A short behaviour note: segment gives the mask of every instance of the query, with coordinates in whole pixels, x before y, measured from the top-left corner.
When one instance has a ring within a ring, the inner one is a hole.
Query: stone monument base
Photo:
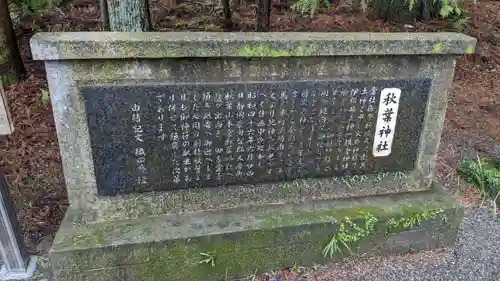
[[[324,249],[339,231],[340,222],[344,221],[347,236],[357,237],[344,245],[337,239],[340,251],[333,251],[332,259],[336,260],[351,256],[366,256],[403,253],[449,245],[454,242],[463,213],[462,206],[437,186],[432,186],[431,190],[400,194],[384,195],[336,200],[306,202],[299,204],[271,205],[190,213],[138,219],[74,225],[66,218],[58,233],[51,252],[52,264],[59,280],[70,281],[108,281],[112,280],[129,281],[190,281],[227,280],[295,264],[307,267],[316,263],[327,263],[330,259],[329,255],[325,258]],[[371,231],[364,227],[368,218],[376,219],[375,227]],[[358,231],[346,223],[346,217],[359,226]]]

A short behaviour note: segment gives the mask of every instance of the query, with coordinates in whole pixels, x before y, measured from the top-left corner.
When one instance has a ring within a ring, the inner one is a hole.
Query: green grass
[[[458,170],[460,175],[467,179],[468,182],[480,190],[484,197],[484,198],[488,197],[492,198],[495,204],[499,202],[500,196],[500,156],[494,159],[490,159],[477,157],[476,159],[471,159],[464,161],[459,165]]]
[[[303,15],[308,12],[309,12],[311,17],[315,14],[316,10],[320,8],[321,5],[323,5],[327,7],[327,8],[330,7],[330,2],[327,0],[298,0],[290,7],[292,10]]]
[[[199,261],[199,264],[209,264],[213,267],[215,267],[216,266],[215,261],[215,253],[209,252],[205,252],[207,253],[200,253],[200,254],[203,258],[203,260]]]
[[[331,259],[335,253],[341,253],[343,248],[347,249],[348,251],[352,253],[351,249],[350,244],[355,243],[359,241],[364,237],[371,235],[375,232],[375,227],[379,219],[369,213],[364,213],[364,225],[359,226],[347,217],[343,218],[339,223],[339,227],[337,232],[331,237],[330,241],[323,250],[323,254],[326,259],[329,256]]]

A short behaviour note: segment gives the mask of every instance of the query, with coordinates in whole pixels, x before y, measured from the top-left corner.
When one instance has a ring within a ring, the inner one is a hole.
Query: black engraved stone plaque
[[[81,90],[85,103],[98,190],[100,195],[110,195],[157,190],[293,180],[297,178],[335,176],[411,170],[416,160],[431,78],[419,79],[353,81],[322,81],[256,82],[158,85],[144,84],[82,86]],[[400,89],[395,128],[376,133],[377,120],[384,117],[378,112],[382,89]],[[376,158],[373,153],[375,133],[386,138],[389,130],[393,139],[390,155]]]

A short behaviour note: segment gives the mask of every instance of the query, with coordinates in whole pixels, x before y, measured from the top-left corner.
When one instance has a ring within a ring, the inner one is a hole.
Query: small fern
[[[291,9],[296,12],[301,13],[299,14],[303,15],[308,12],[309,12],[311,17],[315,14],[316,11],[321,5],[322,4],[328,8],[330,7],[330,3],[329,0],[298,0],[296,3],[291,6]]]
[[[442,18],[458,17],[462,16],[463,12],[462,5],[462,1],[460,0],[435,0],[434,4],[438,1],[440,2],[440,8],[439,13]]]
[[[416,0],[407,0],[409,3],[409,9],[411,12],[414,8],[416,3]]]
[[[461,18],[464,13],[462,0],[433,0],[433,3],[439,5],[439,15],[443,18]],[[303,15],[308,12],[309,12],[312,17],[322,4],[323,6],[330,7],[330,0],[297,0],[297,2],[291,6],[292,10]],[[408,5],[408,9],[411,11],[418,8],[420,2],[417,0],[404,0]],[[373,0],[360,0],[359,4],[361,9],[364,11],[367,11],[368,7],[372,4]],[[479,1],[475,0],[472,2],[475,4]]]
[[[27,15],[31,15],[35,13],[52,7],[62,2],[61,0],[19,0],[17,1],[9,1],[9,10],[15,14],[21,16]]]
[[[453,24],[454,29],[458,31],[459,32],[463,32],[468,23],[470,18],[468,17],[459,17],[461,18],[456,19],[454,23]]]

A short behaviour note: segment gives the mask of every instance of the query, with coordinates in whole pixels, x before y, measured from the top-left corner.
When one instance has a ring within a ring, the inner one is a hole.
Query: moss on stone
[[[287,263],[287,255],[293,254],[298,259],[297,252],[303,252],[305,247],[296,244],[296,241],[288,241],[286,231],[277,229],[270,231],[254,231],[242,232],[238,238],[233,236],[227,237],[220,236],[210,238],[206,237],[182,243],[176,243],[170,247],[158,248],[148,252],[150,262],[134,265],[134,271],[137,275],[137,279],[143,281],[152,281],[161,280],[167,269],[182,268],[182,271],[169,270],[173,275],[169,274],[170,280],[188,280],[192,281],[213,280],[221,280],[227,276],[231,280],[236,277],[241,277],[253,273],[262,266],[263,261],[272,268],[278,268],[283,264],[291,265],[291,260]],[[200,263],[202,252],[213,252],[216,260],[215,268],[208,264]],[[316,238],[311,237],[312,232],[302,232],[302,239],[310,240],[325,239],[316,234]],[[318,260],[321,252],[319,251],[307,254],[314,256],[313,260]]]
[[[254,45],[246,44],[238,50],[238,55],[242,57],[278,57],[301,56],[305,56],[310,55],[311,52],[304,46],[298,46],[293,48],[289,50],[280,50],[272,48],[266,45]]]
[[[58,236],[56,238],[56,242],[59,246],[70,245],[77,248],[79,247],[83,247],[94,244],[102,245],[105,244],[116,235],[123,235],[132,232],[136,232],[140,235],[141,233],[141,229],[136,229],[137,225],[134,223],[129,223],[127,224],[90,224],[87,226],[78,228],[75,233],[58,233]],[[144,230],[151,232],[151,229]]]
[[[89,54],[98,54],[108,50],[100,49],[100,44],[95,42],[76,42],[68,44],[58,44],[52,47],[59,49],[60,57],[82,56],[82,52],[86,57]],[[127,58],[137,56],[137,49],[136,45],[129,43],[138,40],[136,35],[132,33],[124,33],[124,35],[130,37],[130,41],[110,42],[107,47],[107,49],[113,50],[113,56]],[[141,52],[149,53],[153,53],[152,50],[157,53],[156,57],[179,57],[180,55],[174,46],[162,47],[158,46],[154,41],[148,42],[141,48]],[[99,59],[99,56],[94,58]]]
[[[111,61],[104,61],[100,63],[94,63],[90,64],[82,63],[75,66],[75,74],[79,75],[78,80],[83,80],[81,81],[89,80],[108,81],[112,81],[120,78],[121,74],[127,71],[119,64],[117,64]]]
[[[83,246],[91,244],[104,244],[107,240],[110,233],[113,230],[109,227],[102,226],[98,228],[81,228],[72,238],[72,244],[77,247],[79,246]]]
[[[287,226],[307,223],[328,222],[333,222],[338,221],[346,217],[353,219],[357,219],[363,217],[363,214],[370,213],[377,217],[385,215],[387,211],[380,207],[370,206],[357,206],[359,207],[326,210],[311,212],[303,211],[295,212],[292,214],[285,215],[277,214],[272,214],[265,217],[262,227],[283,227]]]
[[[467,47],[465,52],[468,54],[472,54],[474,52],[474,48],[472,46],[468,46],[470,47]]]
[[[432,53],[439,53],[441,50],[441,45],[440,43],[436,43],[433,48]]]
[[[143,57],[151,58],[172,57],[233,57],[238,56],[242,44],[259,45],[265,45],[266,53],[270,56],[295,55],[299,56],[304,51],[295,46],[306,45],[305,51],[314,50],[314,54],[319,56],[354,55],[417,55],[431,53],[433,46],[437,43],[442,44],[446,54],[460,54],[464,52],[462,45],[475,45],[476,39],[464,35],[442,34],[403,34],[394,33],[389,37],[384,34],[373,34],[360,32],[355,34],[331,33],[270,33],[257,37],[252,34],[236,34],[193,32],[178,32],[174,34],[150,33],[145,34],[124,32],[122,33],[103,33],[97,41],[94,34],[37,34],[31,41],[34,58],[47,60],[62,59],[90,59],[113,58],[117,59]],[[251,54],[259,53],[259,47]],[[243,50],[244,56],[248,56],[247,50]],[[292,50],[283,52],[281,50],[288,50],[291,46]]]
[[[90,280],[95,281],[117,268],[126,267],[128,277],[122,281],[151,281],[161,280],[168,273],[170,281],[188,280],[193,281],[231,279],[253,273],[256,269],[269,270],[291,265],[295,262],[305,266],[326,262],[322,251],[339,227],[336,221],[347,217],[360,226],[369,212],[379,220],[372,235],[368,236],[350,246],[355,254],[373,254],[373,248],[388,247],[380,244],[391,236],[403,235],[394,241],[404,241],[409,238],[403,234],[408,229],[387,229],[388,220],[443,208],[450,220],[445,223],[438,216],[433,224],[424,223],[411,231],[420,231],[426,233],[434,231],[446,240],[448,245],[453,240],[461,214],[456,211],[457,205],[454,200],[442,193],[432,190],[408,195],[373,197],[348,201],[340,200],[330,204],[319,203],[291,205],[287,208],[277,207],[267,207],[253,214],[251,207],[236,211],[237,219],[242,227],[234,228],[235,215],[227,210],[222,211],[224,216],[212,217],[212,211],[201,215],[206,222],[213,222],[209,236],[206,229],[192,229],[186,233],[181,232],[187,226],[174,223],[175,220],[185,220],[189,224],[196,214],[171,217],[90,224],[78,226],[76,230],[74,225],[62,227],[58,237],[68,231],[68,238],[70,243],[63,245],[56,241],[55,265],[66,276],[71,276],[70,272],[86,272],[96,279],[78,279],[78,275],[64,280],[75,281]],[[215,253],[216,266],[200,263],[202,251]],[[426,242],[418,241],[411,241],[413,249],[425,248]],[[345,258],[346,252],[334,254],[333,259]],[[107,276],[112,276],[109,280],[114,280],[117,272]],[[169,222],[163,225],[158,224],[162,222]],[[441,240],[434,243],[445,243]],[[91,228],[85,230],[79,228]]]

